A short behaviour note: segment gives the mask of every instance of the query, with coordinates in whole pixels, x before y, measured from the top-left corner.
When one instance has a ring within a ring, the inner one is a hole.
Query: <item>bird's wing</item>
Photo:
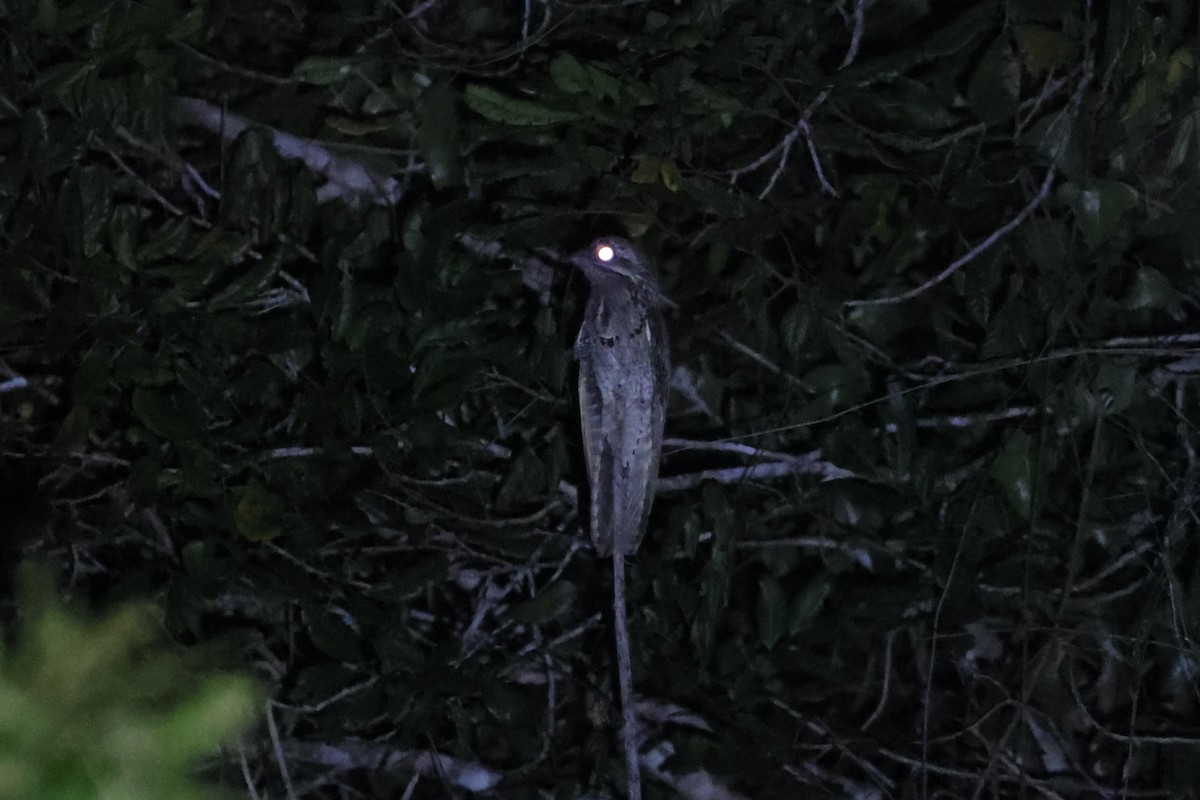
[[[584,338],[587,328],[581,330],[581,342],[585,345],[578,348],[579,360],[579,388],[581,428],[589,481],[590,505],[589,531],[595,547],[602,557],[612,553],[611,505],[612,464],[610,437],[605,431],[612,423],[605,418],[612,415],[612,402],[603,397],[596,359]]]
[[[645,533],[654,499],[659,465],[668,386],[667,346],[665,325],[657,309],[648,309],[640,330],[628,340],[627,363],[636,363],[639,368],[632,371],[623,388],[627,392],[620,439],[625,445],[616,458],[614,472],[625,479],[619,482],[624,488],[618,495],[614,510],[614,548],[626,555],[634,553]]]
[[[591,497],[590,531],[594,546],[602,556],[615,551],[625,556],[635,551],[645,531],[656,482],[667,391],[667,348],[665,324],[659,309],[627,298],[615,307],[600,299],[590,304],[578,341],[580,410]]]

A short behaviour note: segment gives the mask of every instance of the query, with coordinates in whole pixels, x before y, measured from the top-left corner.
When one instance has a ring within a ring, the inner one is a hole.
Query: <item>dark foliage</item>
[[[0,4],[0,463],[4,569],[21,551],[54,557],[69,593],[100,606],[140,597],[158,604],[167,633],[209,667],[249,669],[273,691],[270,722],[219,770],[228,788],[278,797],[573,797],[620,790],[605,562],[595,559],[580,528],[575,489],[584,478],[570,351],[585,287],[555,258],[606,232],[635,238],[654,260],[671,299],[673,386],[659,500],[630,576],[630,605],[649,797],[701,796],[701,778],[748,797],[1195,797],[1198,759],[1200,564],[1196,542],[1200,216],[1197,10],[1185,0],[622,2],[229,2],[11,0]]]

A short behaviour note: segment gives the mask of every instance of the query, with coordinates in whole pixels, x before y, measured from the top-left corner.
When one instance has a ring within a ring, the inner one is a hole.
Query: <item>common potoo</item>
[[[590,535],[598,554],[612,558],[614,627],[623,720],[623,738],[627,771],[627,795],[630,800],[641,799],[639,733],[632,698],[632,669],[625,597],[625,557],[635,551],[645,533],[655,492],[668,391],[669,351],[662,309],[671,304],[663,294],[645,255],[630,242],[617,237],[604,237],[571,258],[589,280],[591,290],[576,345],[579,368],[579,390],[582,428],[591,498]]]
[[[590,534],[595,548],[601,555],[634,553],[644,535],[655,492],[668,391],[669,351],[662,309],[671,303],[663,294],[645,255],[629,241],[616,237],[604,237],[571,258],[590,282],[591,290],[575,349],[579,362],[579,391],[582,427],[591,497]]]

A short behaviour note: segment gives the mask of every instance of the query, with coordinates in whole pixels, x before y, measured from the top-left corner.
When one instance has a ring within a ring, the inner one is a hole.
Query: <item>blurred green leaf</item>
[[[257,693],[248,680],[231,675],[206,676],[188,671],[175,651],[158,641],[155,618],[145,606],[125,606],[96,621],[85,621],[68,612],[57,597],[46,573],[25,567],[21,600],[26,623],[14,649],[0,649],[0,796],[19,798],[104,798],[153,796],[203,800],[220,796],[197,781],[193,772],[197,758],[212,752],[249,723],[257,710]]]

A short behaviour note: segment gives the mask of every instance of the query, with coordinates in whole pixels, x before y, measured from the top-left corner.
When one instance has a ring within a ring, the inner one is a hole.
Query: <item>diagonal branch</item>
[[[847,301],[845,305],[852,308],[859,307],[898,304],[918,296],[947,279],[964,266],[977,258],[1013,230],[1020,226],[1047,199],[1057,171],[1055,167],[1051,165],[1045,176],[1039,190],[1020,212],[1006,223],[995,230],[982,241],[935,276],[915,288],[898,295]]]
[[[1026,221],[1048,198],[1058,171],[1058,163],[1066,146],[1067,138],[1062,136],[1050,158],[1050,165],[1037,193],[1014,217],[991,233],[982,241],[933,277],[916,287],[898,295],[847,301],[844,305],[849,308],[898,304],[918,296],[944,281],[960,269],[977,258]],[[1079,83],[1068,105],[1071,121],[1077,117],[1082,103],[1083,93],[1092,78],[1092,65],[1085,62]]]
[[[324,176],[328,182],[318,190],[318,201],[364,197],[377,204],[392,205],[400,200],[402,192],[399,182],[393,177],[380,173],[357,160],[336,154],[321,144],[260,124],[201,99],[184,97],[175,101],[175,115],[183,122],[199,126],[230,140],[234,139],[251,127],[263,127],[271,133],[274,146],[282,157],[302,161],[309,169]],[[416,171],[422,167],[412,166],[407,171]]]
[[[834,196],[838,196],[837,192],[827,179],[813,143],[809,119],[814,111],[828,98],[829,90],[823,90],[810,104],[790,131],[772,148],[766,153],[745,166],[730,171],[730,183],[734,184],[742,175],[756,170],[778,156],[776,166],[767,184],[757,197],[762,200],[770,193],[786,167],[790,152],[797,138],[803,135],[819,181],[824,191]]]

